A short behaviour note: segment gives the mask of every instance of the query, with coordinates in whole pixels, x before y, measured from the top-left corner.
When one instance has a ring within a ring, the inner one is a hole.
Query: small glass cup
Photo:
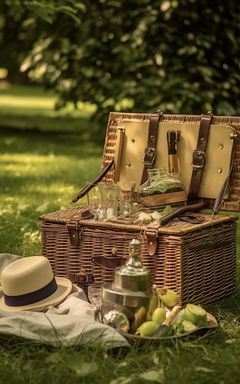
[[[88,288],[88,299],[93,308],[94,316],[94,320],[97,321],[101,321],[101,288],[93,285],[89,285]]]
[[[107,184],[109,183],[99,183],[99,188],[101,195],[104,212],[103,217],[103,219],[108,220],[116,219],[116,218],[118,214],[118,209],[120,197],[120,189],[118,185],[113,183]]]
[[[91,304],[95,307],[99,307],[101,304],[101,287],[98,287],[93,285],[89,285],[88,288],[88,299]]]
[[[123,188],[121,189],[120,198],[120,215],[123,216],[127,216],[131,214],[133,210],[133,206],[135,187],[136,183],[131,183],[131,185],[127,188]]]
[[[99,185],[95,185],[87,194],[87,202],[89,211],[94,215],[94,219],[99,220],[100,220],[103,218],[104,214],[104,208],[103,204],[102,195],[100,191]]]

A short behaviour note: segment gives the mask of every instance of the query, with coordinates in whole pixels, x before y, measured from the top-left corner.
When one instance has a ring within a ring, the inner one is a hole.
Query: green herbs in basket
[[[161,193],[165,193],[184,190],[183,189],[182,185],[178,177],[175,177],[167,173],[166,169],[160,169],[154,168],[152,169],[148,169],[148,178],[146,182],[140,186],[139,190],[140,194],[145,195],[149,195]]]

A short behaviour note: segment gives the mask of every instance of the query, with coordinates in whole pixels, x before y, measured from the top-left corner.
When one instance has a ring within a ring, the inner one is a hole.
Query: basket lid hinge
[[[147,227],[145,231],[145,234],[147,242],[147,247],[148,253],[150,256],[154,256],[156,254],[158,243],[159,231],[158,233],[159,223],[153,223]]]
[[[77,221],[69,221],[66,225],[69,235],[71,245],[73,246],[77,246],[78,245],[80,238],[81,240],[81,235],[83,228],[80,228],[79,222]]]

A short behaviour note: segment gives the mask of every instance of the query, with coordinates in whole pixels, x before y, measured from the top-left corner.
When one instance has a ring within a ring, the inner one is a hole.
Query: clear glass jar
[[[120,196],[120,189],[118,185],[113,183],[105,183],[101,182],[103,183],[99,183],[99,187],[103,209],[103,220],[109,220],[116,219],[117,215],[118,215],[118,211]]]
[[[178,176],[173,176],[169,174],[168,173],[166,169],[166,168],[152,168],[147,170],[148,176],[148,178],[146,182],[142,184],[139,188],[139,193],[143,195],[147,195],[159,193],[164,193],[183,190],[183,187],[180,181]]]

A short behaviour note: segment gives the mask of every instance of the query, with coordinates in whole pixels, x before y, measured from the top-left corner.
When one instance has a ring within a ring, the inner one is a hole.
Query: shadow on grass
[[[84,117],[68,115],[58,116],[45,116],[41,114],[37,114],[33,117],[24,115],[15,116],[1,112],[1,116],[0,129],[1,133],[26,134],[32,134],[53,135],[60,134],[67,136],[75,134],[85,141],[91,141],[99,145],[103,145],[107,123],[103,128],[99,127],[97,123],[88,117]]]
[[[218,322],[219,326],[216,331],[216,339],[217,343],[227,343],[224,345],[230,344],[237,338],[239,338],[240,334],[240,330],[239,326],[240,322],[240,288],[239,282],[233,293],[229,296],[224,299],[214,303],[204,306],[206,310],[214,315]]]
[[[2,139],[0,145],[1,153],[29,153],[29,152],[41,155],[48,155],[50,152],[56,155],[75,156],[79,158],[84,158],[90,156],[98,156],[102,154],[103,146],[103,140],[99,138],[100,142],[96,139],[96,135],[92,134],[91,130],[73,133],[68,131],[62,132],[56,132],[50,131],[50,132],[39,130],[21,130],[13,128],[0,128]],[[91,139],[95,136],[95,140]]]
[[[226,314],[226,311],[230,317],[231,316],[234,320],[237,320],[240,324],[240,287],[239,282],[238,284],[231,295],[230,295],[224,299],[219,301],[212,304],[207,305],[206,307],[210,309],[215,313],[221,317],[221,312],[224,312],[224,318]]]

